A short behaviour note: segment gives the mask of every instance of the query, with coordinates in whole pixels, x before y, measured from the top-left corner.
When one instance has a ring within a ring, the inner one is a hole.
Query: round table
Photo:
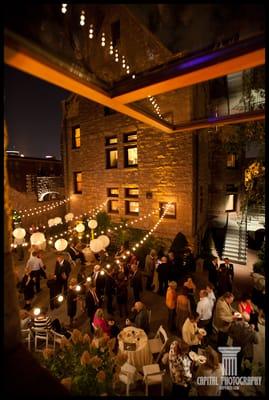
[[[119,346],[119,351],[124,353],[128,355],[128,362],[137,368],[137,370],[142,370],[143,366],[147,365],[152,363],[152,354],[149,345],[148,338],[144,330],[134,327],[130,326],[125,328],[120,332],[118,336]]]

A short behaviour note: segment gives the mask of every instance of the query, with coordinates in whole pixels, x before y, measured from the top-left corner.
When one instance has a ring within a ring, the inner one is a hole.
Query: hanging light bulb
[[[80,20],[80,25],[83,26],[85,25],[85,11],[83,10],[81,11]]]
[[[94,37],[93,33],[94,35],[93,24],[90,24],[89,33],[89,38],[92,39],[93,39],[93,35]]]
[[[115,62],[118,62],[119,60],[118,49],[115,49]]]
[[[113,55],[113,43],[111,40],[110,44],[110,48],[109,53],[111,55]]]
[[[105,45],[105,34],[103,31],[101,41],[101,46],[104,47]]]
[[[62,6],[61,11],[64,15],[67,11],[67,4],[63,3]]]

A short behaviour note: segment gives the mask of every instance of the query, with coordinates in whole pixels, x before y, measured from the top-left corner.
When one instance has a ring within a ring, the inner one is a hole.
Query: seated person
[[[131,314],[129,320],[133,322],[133,324],[132,325],[138,328],[143,329],[147,334],[149,331],[149,321],[147,309],[143,303],[138,301],[134,305],[134,306],[131,310]]]
[[[108,319],[108,324],[110,328],[110,335],[113,339],[113,337],[117,338],[118,334],[120,333],[120,329],[118,325],[114,319],[110,319],[109,321]]]
[[[52,329],[56,332],[60,334],[65,336],[68,340],[71,336],[71,333],[61,324],[58,318],[57,318],[52,321]]]
[[[257,332],[259,331],[258,326],[258,313],[254,310],[254,306],[251,300],[251,296],[245,293],[244,295],[243,293],[241,300],[238,305],[238,309],[245,321],[247,321],[250,325],[254,325],[255,329]]]
[[[39,314],[39,315],[34,318],[33,323],[33,327],[36,328],[48,329],[48,330],[52,329],[52,321],[50,316],[44,311]]]
[[[93,322],[95,328],[99,328],[105,333],[110,336],[110,327],[104,317],[104,313],[102,309],[100,308],[98,308],[95,313],[94,317]]]

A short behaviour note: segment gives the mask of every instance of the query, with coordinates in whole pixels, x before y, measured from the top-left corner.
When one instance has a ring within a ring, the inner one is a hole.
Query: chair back
[[[64,335],[57,332],[52,329],[51,328],[50,332],[53,336],[53,337],[56,342],[60,342],[60,340],[64,337],[65,337]]]
[[[143,367],[143,373],[145,377],[148,375],[155,374],[161,372],[160,369],[160,368],[159,364],[152,364],[144,366]]]
[[[21,329],[21,332],[22,338],[24,341],[28,340],[31,336],[31,331],[28,327],[27,329]]]
[[[165,330],[162,325],[159,328],[159,333],[158,337],[159,337],[163,344],[164,346],[168,340],[168,336]]]
[[[45,338],[48,337],[49,330],[46,328],[44,328],[32,327],[32,331],[35,333],[35,337],[41,338]]]

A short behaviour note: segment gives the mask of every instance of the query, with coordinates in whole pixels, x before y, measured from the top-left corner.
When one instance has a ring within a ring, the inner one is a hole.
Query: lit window
[[[137,188],[126,188],[125,191],[125,197],[133,197],[138,198],[139,194],[139,189]]]
[[[114,149],[107,149],[106,152],[106,167],[107,169],[112,168],[117,168],[118,164],[118,150]]]
[[[125,201],[126,210],[126,214],[133,215],[138,215],[139,213],[139,202],[135,201]]]
[[[108,212],[111,213],[119,213],[118,202],[118,200],[109,200],[108,203]]]
[[[75,149],[80,148],[81,144],[81,137],[80,130],[80,126],[76,126],[72,128],[72,148]]]
[[[126,147],[124,148],[125,156],[125,167],[133,167],[137,166],[138,161],[137,158],[137,146],[134,146],[130,147]]]
[[[133,133],[124,134],[124,143],[132,142],[136,142],[137,140],[137,133],[135,132],[131,132]]]
[[[117,136],[113,136],[111,137],[107,137],[105,138],[105,142],[106,146],[111,145],[117,144],[118,143],[118,139]]]
[[[235,168],[236,166],[236,154],[228,154],[227,157],[227,165],[226,163],[227,168]]]
[[[118,197],[119,195],[119,189],[117,188],[108,188],[108,197]]]
[[[176,203],[171,203],[170,202],[169,207],[167,202],[161,202],[160,204],[159,202],[160,214],[160,218],[164,213],[166,211],[164,218],[171,218],[175,219],[176,217]],[[167,207],[168,205],[168,209]]]
[[[82,194],[82,172],[74,172],[74,193],[80,194],[81,192]]]
[[[229,194],[225,196],[226,198],[225,212],[226,211],[235,211],[235,195],[233,194]]]

